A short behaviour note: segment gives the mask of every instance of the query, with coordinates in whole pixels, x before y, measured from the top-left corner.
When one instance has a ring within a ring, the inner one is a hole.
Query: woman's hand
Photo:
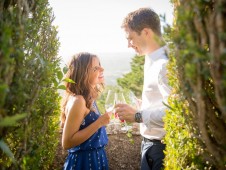
[[[100,125],[103,126],[107,126],[105,125],[109,124],[111,117],[111,116],[113,112],[112,111],[110,112],[106,112],[100,116],[98,120],[100,121]]]

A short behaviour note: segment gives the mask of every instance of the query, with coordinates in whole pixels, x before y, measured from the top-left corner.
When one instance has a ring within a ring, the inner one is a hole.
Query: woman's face
[[[99,59],[96,57],[95,56],[92,60],[92,62],[90,70],[89,81],[91,84],[91,85],[95,87],[98,84],[104,83],[104,77],[103,72],[105,70],[101,67]]]

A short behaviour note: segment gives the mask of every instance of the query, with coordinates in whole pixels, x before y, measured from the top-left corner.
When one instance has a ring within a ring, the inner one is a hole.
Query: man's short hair
[[[123,21],[123,22],[121,27],[123,28],[127,27],[131,30],[137,32],[140,36],[141,31],[145,28],[150,28],[157,36],[161,36],[161,29],[160,20],[158,14],[155,13],[152,9],[148,8],[141,8],[139,9],[129,13]]]

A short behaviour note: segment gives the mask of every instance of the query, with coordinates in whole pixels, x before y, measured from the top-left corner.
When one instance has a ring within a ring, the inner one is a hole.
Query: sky
[[[50,6],[52,7],[55,18],[53,24],[58,26],[58,37],[61,44],[59,51],[59,55],[65,60],[69,57],[76,53],[84,51],[94,53],[105,53],[130,52],[134,52],[133,50],[127,48],[127,43],[124,32],[121,28],[121,24],[124,18],[128,13],[137,9],[141,7],[149,7],[153,9],[157,14],[166,16],[166,23],[172,25],[173,15],[173,8],[171,3],[167,0],[49,0]]]

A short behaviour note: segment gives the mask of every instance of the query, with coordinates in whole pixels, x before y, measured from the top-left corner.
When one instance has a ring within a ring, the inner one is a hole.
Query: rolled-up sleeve
[[[149,108],[142,110],[142,115],[143,123],[149,128],[163,128],[164,122],[163,124],[163,119],[162,119],[165,115],[165,111],[166,107],[164,106],[160,108],[154,108],[156,109],[150,108]]]

